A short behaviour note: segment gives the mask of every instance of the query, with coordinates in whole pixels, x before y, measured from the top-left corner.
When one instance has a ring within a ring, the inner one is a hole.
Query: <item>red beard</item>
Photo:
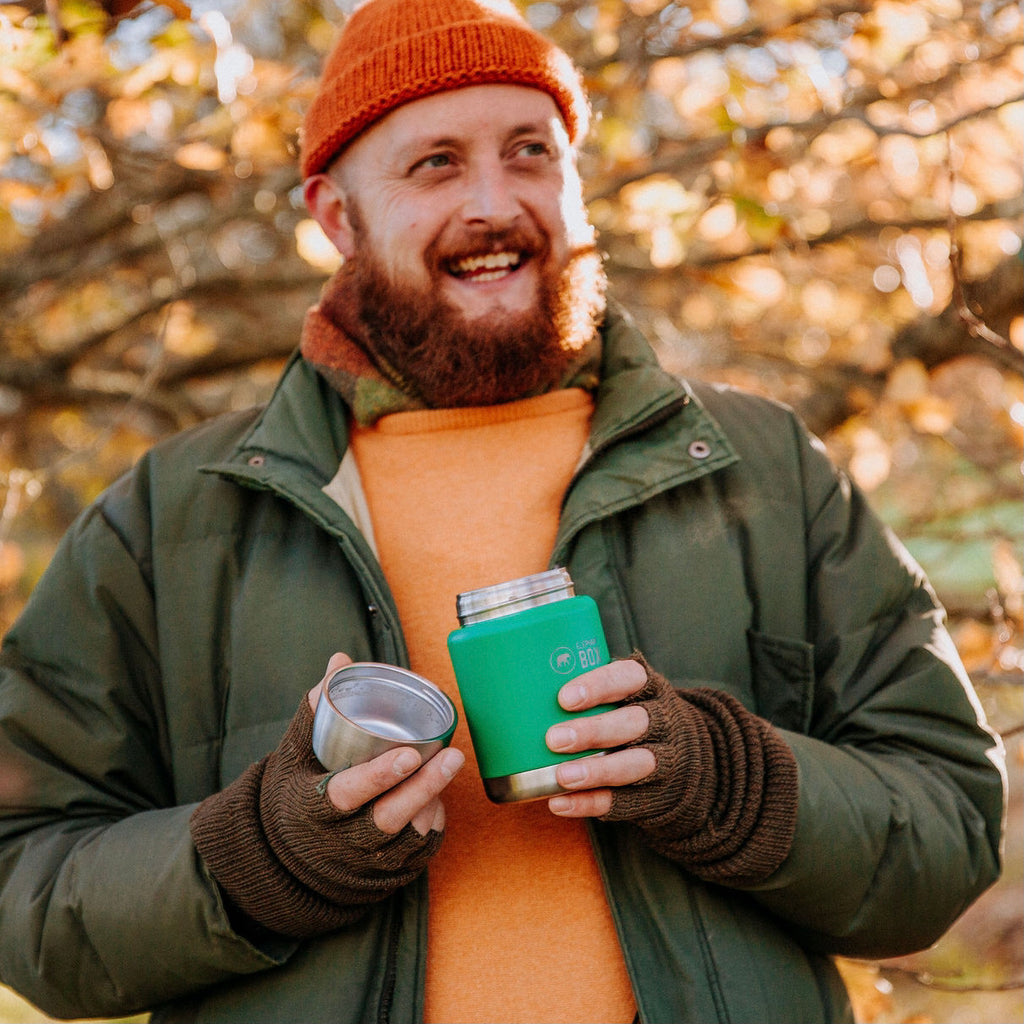
[[[588,346],[604,314],[606,279],[599,254],[593,246],[577,249],[564,269],[547,268],[547,244],[529,233],[499,232],[478,240],[468,252],[519,251],[542,264],[537,301],[529,311],[470,320],[441,296],[441,287],[421,289],[393,281],[366,246],[339,272],[340,282],[329,308],[323,309],[369,354],[385,376],[432,409],[492,405],[540,394],[560,385],[588,358]],[[448,272],[445,268],[462,254],[427,251],[425,257],[435,279]]]

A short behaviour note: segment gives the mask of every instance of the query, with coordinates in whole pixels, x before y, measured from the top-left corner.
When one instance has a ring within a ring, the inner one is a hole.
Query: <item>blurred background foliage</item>
[[[1022,172],[1024,112],[1022,7],[1008,0],[562,0],[517,3],[529,20],[569,51],[583,71],[597,117],[582,158],[589,206],[607,256],[612,293],[633,311],[671,370],[767,393],[794,405],[924,565],[950,611],[955,636],[990,715],[1009,750],[1012,794],[1006,875],[934,950],[896,962],[843,962],[861,1022],[1002,1021],[1022,1018],[1021,820],[1022,622]],[[218,412],[265,400],[336,255],[302,205],[295,138],[323,56],[352,3],[339,0],[28,1],[0,4],[0,633],[13,621],[73,516],[156,439]],[[0,1020],[45,1020],[0,992]]]

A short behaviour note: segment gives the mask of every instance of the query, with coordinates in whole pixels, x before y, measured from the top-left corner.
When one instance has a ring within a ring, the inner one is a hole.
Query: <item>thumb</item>
[[[336,652],[329,660],[324,676],[313,688],[308,691],[307,698],[311,708],[315,712],[319,699],[320,694],[329,679],[339,670],[353,663],[353,659],[343,652]]]

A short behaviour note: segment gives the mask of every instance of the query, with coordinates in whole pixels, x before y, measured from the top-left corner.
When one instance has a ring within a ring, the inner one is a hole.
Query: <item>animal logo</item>
[[[553,671],[559,674],[565,675],[573,671],[576,666],[576,655],[569,647],[558,647],[552,653],[550,660],[550,664]]]

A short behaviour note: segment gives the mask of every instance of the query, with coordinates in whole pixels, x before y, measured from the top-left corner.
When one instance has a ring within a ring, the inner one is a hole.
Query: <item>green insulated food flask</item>
[[[548,749],[543,738],[551,725],[580,715],[563,711],[557,701],[557,692],[568,680],[610,660],[596,602],[584,595],[576,596],[570,574],[562,567],[508,582],[462,593],[457,597],[457,615],[461,625],[448,636],[448,646],[487,797],[498,803],[533,799],[563,791],[554,778],[557,764],[585,754],[557,754]],[[592,714],[604,708],[596,708],[584,714]]]

